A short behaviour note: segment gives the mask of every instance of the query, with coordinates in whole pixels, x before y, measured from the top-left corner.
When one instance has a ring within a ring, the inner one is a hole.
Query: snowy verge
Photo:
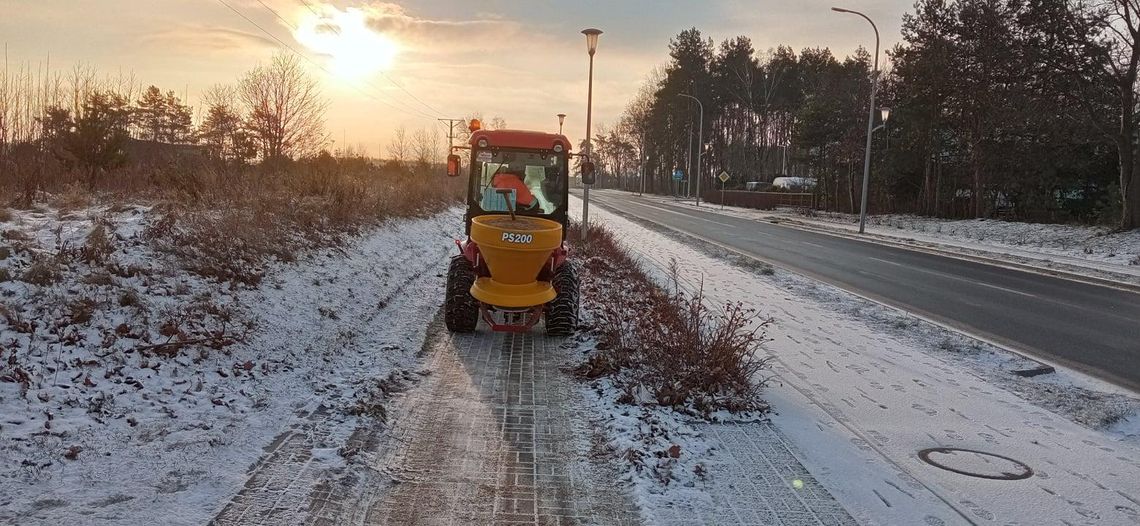
[[[984,219],[953,220],[902,214],[868,216],[864,235],[859,237],[920,249],[925,249],[1005,262],[1023,266],[1140,286],[1140,230],[1118,232],[1106,227],[1068,224],[1043,224]],[[858,215],[831,212],[813,211],[809,213],[794,209],[759,210],[746,208],[706,204],[699,207],[702,211],[761,221],[767,221],[847,236],[856,236],[858,231]],[[659,202],[695,208],[694,203],[658,196],[645,196]]]
[[[344,462],[335,453],[361,421],[383,416],[375,395],[377,382],[389,377],[406,378],[421,345],[426,324],[437,308],[443,270],[461,214],[456,209],[427,219],[393,220],[333,247],[301,255],[295,264],[270,263],[260,288],[237,287],[192,275],[144,237],[155,216],[146,206],[115,206],[65,212],[47,209],[14,212],[0,224],[0,331],[0,408],[4,415],[0,431],[0,520],[24,524],[205,524],[246,481],[249,469],[280,434],[316,411],[329,413],[327,443],[311,452],[314,462],[336,471]]]
[[[779,374],[765,394],[777,413],[772,420],[797,448],[798,457],[853,514],[864,522],[892,524],[956,524],[980,520],[1030,523],[1081,522],[1095,516],[1116,524],[1136,519],[1140,494],[1140,421],[1136,396],[1076,372],[1062,370],[1053,378],[1022,379],[1008,372],[1024,365],[1004,351],[794,274],[778,270],[770,276],[756,269],[738,267],[708,248],[599,207],[591,217],[605,224],[661,278],[675,265],[694,287],[702,281],[708,297],[724,301],[743,301],[775,317],[768,346]],[[958,447],[1002,454],[1026,463],[1036,475],[1022,483],[984,481],[935,468],[919,459],[917,451],[934,447]]]

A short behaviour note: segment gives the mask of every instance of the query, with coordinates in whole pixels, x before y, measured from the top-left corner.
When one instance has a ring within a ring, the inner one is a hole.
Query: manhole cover
[[[995,480],[1021,480],[1033,476],[1033,470],[1024,463],[1001,455],[980,451],[956,448],[939,447],[919,451],[919,457],[926,463],[945,470],[964,475],[979,478]]]

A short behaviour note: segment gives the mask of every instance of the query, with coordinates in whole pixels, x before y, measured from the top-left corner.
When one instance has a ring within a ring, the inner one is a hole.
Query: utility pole
[[[462,119],[445,119],[441,118],[437,121],[443,122],[448,124],[448,128],[449,148],[448,153],[451,154],[451,148],[454,148],[455,128],[456,124],[462,123],[465,121]]]

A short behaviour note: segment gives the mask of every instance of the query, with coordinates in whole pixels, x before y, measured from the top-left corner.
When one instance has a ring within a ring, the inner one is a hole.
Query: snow
[[[961,254],[988,258],[1136,284],[1140,284],[1140,229],[1122,232],[1115,231],[1109,227],[1072,224],[1043,224],[984,219],[955,220],[903,214],[868,215],[865,238],[903,244],[916,248],[939,249]],[[699,208],[704,211],[763,221],[776,221],[788,225],[797,225],[843,235],[855,235],[858,231],[858,214],[814,211],[809,215],[795,209],[760,210],[738,207],[723,207],[706,203]],[[683,201],[657,196],[646,196],[653,200],[691,207],[696,207],[691,201]]]
[[[662,284],[674,261],[691,288],[702,282],[706,296],[713,303],[740,301],[774,317],[766,349],[774,359],[776,376],[765,394],[776,413],[771,420],[796,448],[797,457],[859,521],[872,524],[954,524],[980,521],[1023,524],[1081,523],[1098,518],[1106,523],[1130,523],[1140,517],[1140,454],[1136,395],[1070,370],[1032,380],[1012,376],[1008,371],[1026,365],[1022,358],[831,287],[780,270],[771,275],[734,265],[711,249],[694,245],[596,207],[591,220],[607,225]],[[931,447],[957,447],[992,452],[1020,460],[1036,471],[1032,479],[1014,482],[979,479],[941,470],[921,461],[917,452]],[[692,495],[672,487],[640,493],[646,510],[699,502],[705,495],[736,492],[713,479]]]
[[[0,283],[0,335],[0,413],[0,521],[27,524],[203,524],[241,487],[266,445],[319,408],[330,409],[328,440],[310,451],[315,462],[333,472],[344,465],[336,449],[367,415],[354,416],[352,406],[373,401],[376,380],[403,373],[416,365],[428,321],[437,310],[442,277],[462,217],[457,209],[426,219],[395,220],[336,247],[303,255],[296,264],[275,264],[259,289],[233,288],[186,273],[168,255],[154,251],[143,235],[154,214],[143,205],[64,212],[48,209],[15,211],[11,220],[0,222],[0,267],[13,278]],[[98,223],[103,225],[114,248],[104,262],[86,261],[76,255]],[[58,262],[58,281],[38,285],[17,280],[36,258]],[[172,337],[164,329],[173,319],[181,333],[173,338],[207,340],[199,345],[160,347]]]

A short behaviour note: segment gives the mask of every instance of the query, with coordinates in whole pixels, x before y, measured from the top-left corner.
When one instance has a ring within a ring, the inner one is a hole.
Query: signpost
[[[672,178],[674,181],[674,196],[675,198],[679,190],[679,186],[680,182],[684,179],[684,171],[678,168],[674,170],[672,174]]]
[[[722,183],[721,207],[723,211],[725,204],[725,188],[726,182],[731,178],[727,171],[722,170],[718,177]]]

